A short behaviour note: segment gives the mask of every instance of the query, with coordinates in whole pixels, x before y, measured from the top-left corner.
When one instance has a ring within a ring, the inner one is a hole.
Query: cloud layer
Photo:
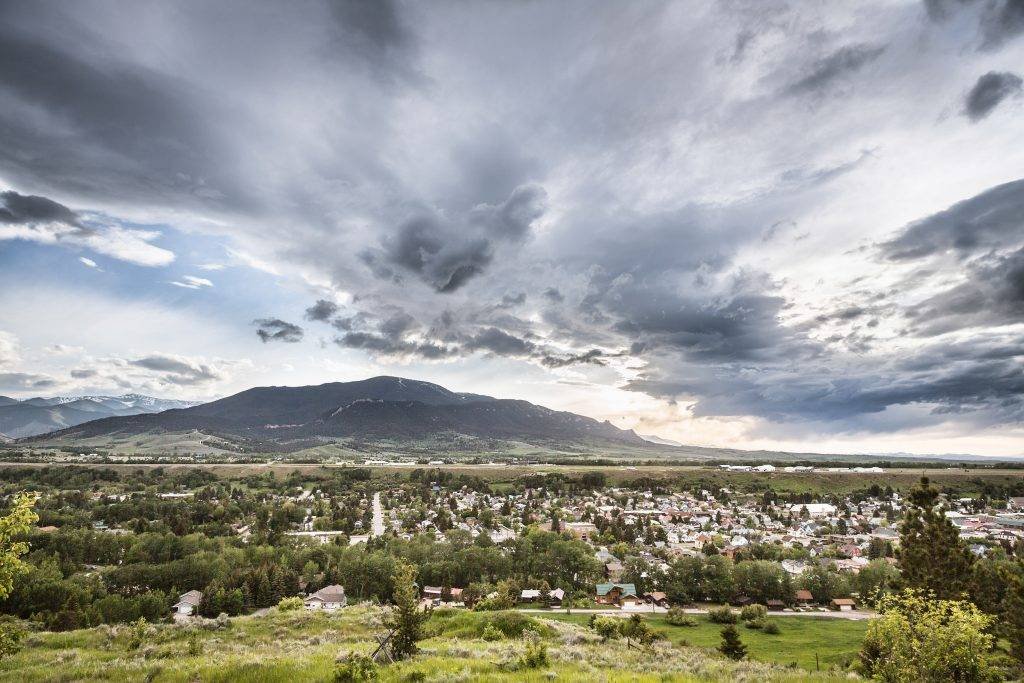
[[[268,355],[301,348],[327,359],[359,357],[385,368],[435,367],[439,381],[479,367],[502,368],[503,394],[515,395],[519,371],[555,387],[592,386],[620,402],[588,408],[614,417],[639,394],[666,414],[736,426],[746,438],[778,438],[951,429],[967,434],[995,428],[1015,439],[1022,420],[1020,335],[1024,334],[1024,152],[1019,144],[1024,12],[1016,0],[928,0],[920,4],[792,5],[781,3],[494,3],[310,2],[287,6],[237,1],[174,8],[153,1],[111,6],[89,0],[72,4],[12,2],[0,12],[0,143],[0,238],[63,247],[120,263],[179,271],[158,281],[206,314],[220,304],[246,342]],[[162,225],[229,242],[236,261],[275,276],[278,286],[302,290],[302,304],[241,310],[220,258],[172,246]],[[230,373],[215,362],[133,350],[117,356],[165,384],[213,386]]]

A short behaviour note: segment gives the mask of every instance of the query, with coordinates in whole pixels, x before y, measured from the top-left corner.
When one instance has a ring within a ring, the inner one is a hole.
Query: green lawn
[[[737,628],[751,658],[761,661],[786,665],[794,664],[810,671],[815,671],[818,665],[823,670],[835,665],[845,668],[857,655],[869,622],[834,618],[800,617],[770,617],[780,628],[780,633],[773,635],[747,628],[740,624]],[[694,615],[698,622],[696,627],[681,627],[668,624],[663,615],[643,615],[653,629],[663,634],[674,644],[710,648],[717,648],[721,641],[722,625],[712,623],[703,615]],[[585,625],[589,621],[590,615],[553,613],[548,618]]]

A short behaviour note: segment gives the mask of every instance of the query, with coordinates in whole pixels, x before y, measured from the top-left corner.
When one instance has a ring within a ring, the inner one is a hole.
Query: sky
[[[843,3],[722,0],[718,2],[244,2],[6,0],[0,4],[0,394],[17,397],[135,392],[206,401],[254,386],[315,384],[389,374],[436,382],[454,390],[524,399],[693,445],[827,452],[1024,454],[1024,3],[1019,0],[871,0]]]

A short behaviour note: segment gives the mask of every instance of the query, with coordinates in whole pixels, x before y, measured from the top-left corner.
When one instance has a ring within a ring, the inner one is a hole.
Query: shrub
[[[196,634],[192,632],[188,639],[188,654],[193,657],[201,655],[203,652],[203,647]]]
[[[633,614],[630,618],[620,625],[619,632],[628,639],[634,639],[639,641],[647,646],[662,636],[650,630],[648,625],[639,614]]]
[[[723,624],[737,624],[737,615],[727,606],[713,608],[708,610],[708,618],[712,623]]]
[[[779,634],[780,630],[778,624],[774,621],[768,621],[766,620],[762,628],[762,632],[768,634]]]
[[[935,599],[931,593],[908,589],[900,593],[886,595],[878,602],[879,616],[869,623],[859,657],[860,673],[878,680],[905,681],[986,681],[995,679],[998,672],[992,657],[994,640],[991,630],[993,619],[970,602]]]
[[[597,617],[590,622],[592,627],[605,642],[611,639],[617,638],[620,634],[621,623],[619,619],[611,617]]]
[[[0,623],[0,660],[10,656],[18,652],[21,647],[21,642],[25,635],[25,631],[15,624],[7,623]]]
[[[668,610],[666,617],[667,624],[668,623],[675,626],[694,627],[698,624],[696,619],[690,615],[686,614],[682,608],[677,607],[673,607]]]
[[[763,620],[767,615],[767,610],[766,606],[758,604],[752,604],[743,607],[740,614],[740,619],[743,621],[752,621]]]
[[[302,609],[304,605],[302,598],[298,597],[285,597],[280,600],[277,606],[279,611],[284,612],[296,611]]]
[[[473,607],[473,611],[495,611],[510,610],[515,607],[515,603],[506,596],[499,595],[492,598],[486,598],[475,603]]]
[[[534,669],[549,665],[549,659],[546,644],[540,640],[539,636],[534,633],[527,638],[524,651],[517,663],[519,669]]]
[[[133,651],[139,649],[145,641],[148,629],[146,621],[141,617],[131,624],[129,636],[127,644],[127,648]]]
[[[338,662],[334,674],[334,683],[360,683],[368,681],[374,681],[378,679],[378,668],[376,664],[369,656],[357,653],[352,653]]]
[[[765,624],[765,619],[758,618],[744,622],[745,627],[751,629],[762,629]]]
[[[484,629],[482,635],[483,640],[492,642],[504,639],[504,634],[492,624],[487,624]]]
[[[492,627],[508,638],[518,638],[523,636],[525,631],[532,630],[537,630],[533,619],[523,613],[515,611],[505,611],[490,615],[485,625]]]

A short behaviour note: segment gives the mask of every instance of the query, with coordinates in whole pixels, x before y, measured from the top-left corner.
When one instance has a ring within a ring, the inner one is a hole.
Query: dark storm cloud
[[[275,318],[265,318],[252,321],[254,325],[258,326],[256,333],[263,343],[274,341],[280,341],[288,343],[295,343],[300,341],[303,337],[303,332],[302,328],[294,324]]]
[[[334,302],[321,299],[305,310],[305,319],[312,321],[327,321],[337,313],[339,308]]]
[[[66,206],[45,197],[30,195],[22,195],[13,191],[0,192],[0,222],[14,224],[29,224],[57,222],[80,228],[82,228],[78,215]]]
[[[471,210],[464,224],[454,224],[436,215],[421,215],[404,222],[394,234],[383,238],[381,254],[373,251],[364,252],[361,259],[379,279],[395,279],[394,271],[382,265],[382,261],[417,275],[438,293],[451,293],[483,273],[493,260],[495,251],[502,242],[519,242],[526,238],[533,223],[543,215],[546,193],[538,186],[519,186],[499,205],[480,204]]]
[[[790,95],[821,94],[842,78],[854,73],[879,57],[886,50],[885,46],[875,46],[862,44],[844,46],[827,56],[813,63],[806,74],[788,86],[785,91]]]
[[[757,372],[738,372],[737,368],[720,366],[691,368],[674,377],[664,373],[650,373],[629,383],[630,389],[668,398],[697,397],[694,412],[697,416],[754,415],[776,421],[817,421],[849,424],[850,428],[874,430],[892,428],[883,422],[872,424],[872,418],[895,406],[920,406],[932,414],[985,413],[983,419],[1011,423],[1024,417],[1024,373],[1020,373],[1020,358],[1024,351],[1019,338],[977,342],[972,345],[935,344],[911,355],[896,357],[877,367],[838,372],[826,366],[813,364],[762,368]]]
[[[180,195],[202,193],[197,179],[209,176],[223,147],[210,130],[207,117],[217,119],[214,110],[192,106],[198,95],[176,80],[139,66],[120,62],[116,55],[98,46],[95,38],[74,24],[53,17],[53,24],[78,33],[78,41],[43,31],[19,32],[16,27],[25,16],[54,14],[55,6],[13,2],[0,9],[0,64],[4,64],[0,86],[0,121],[7,130],[0,153],[7,174],[27,184],[68,192],[82,192],[105,198],[145,197],[166,194],[169,188],[184,190]],[[217,192],[236,192],[225,175],[215,179]],[[47,111],[49,116],[25,116],[29,108]]]
[[[544,356],[541,360],[542,364],[551,368],[559,368],[579,364],[606,365],[606,354],[598,349],[592,349],[582,353],[563,356]]]
[[[951,251],[962,257],[984,250],[1015,245],[1020,242],[1024,233],[1024,180],[1016,180],[989,189],[971,198],[957,203],[945,210],[910,224],[896,237],[880,245],[881,256],[894,261],[904,261],[924,258]]]
[[[552,287],[548,287],[542,293],[545,298],[554,303],[561,303],[564,299],[564,295],[556,288]]]
[[[525,292],[520,292],[514,295],[508,294],[504,295],[501,300],[496,306],[496,308],[505,309],[511,309],[520,306],[526,302],[527,296]]]
[[[154,354],[128,362],[133,366],[157,372],[164,373],[161,377],[162,381],[176,385],[189,386],[207,383],[222,379],[223,375],[215,366],[181,357],[162,354]]]
[[[1020,76],[1007,72],[993,72],[982,75],[968,93],[965,99],[964,114],[974,121],[978,121],[986,117],[1005,99],[1021,92],[1023,82]]]
[[[465,348],[470,351],[487,351],[500,356],[529,356],[536,347],[532,342],[514,336],[502,330],[491,327],[480,331],[474,335],[465,342]]]
[[[1024,322],[1024,248],[1005,256],[993,256],[980,259],[964,268],[966,282],[935,294],[907,312],[912,330],[921,336],[933,336],[972,327],[980,328],[1015,324]]]
[[[1024,33],[1024,1],[1020,0],[924,0],[928,17],[934,22],[944,22],[961,13],[970,12],[977,23],[976,45],[979,50],[990,51],[1000,48],[1004,43],[1017,37]]]

